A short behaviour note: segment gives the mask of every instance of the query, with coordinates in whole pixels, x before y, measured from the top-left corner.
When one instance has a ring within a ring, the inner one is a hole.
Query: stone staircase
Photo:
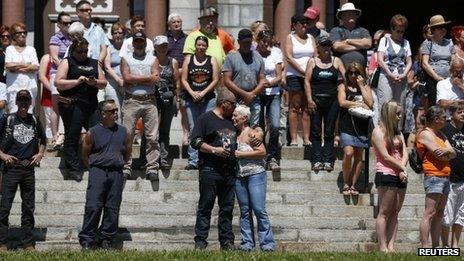
[[[300,251],[371,251],[376,249],[375,220],[377,209],[377,191],[372,184],[375,174],[373,168],[375,160],[372,150],[369,157],[370,166],[368,191],[356,197],[345,197],[340,193],[342,185],[341,164],[341,149],[336,150],[337,159],[334,171],[314,173],[310,169],[309,150],[301,147],[283,147],[281,153],[281,172],[268,172],[267,208],[279,250]],[[171,144],[178,144],[171,147],[171,154],[174,158],[172,170],[160,174],[160,182],[154,185],[142,178],[127,181],[123,195],[120,219],[120,230],[117,237],[118,244],[125,249],[158,250],[192,249],[198,195],[198,171],[187,171],[182,169],[186,164],[185,149],[181,148],[181,132],[179,118],[175,118],[171,130]],[[64,180],[58,168],[60,161],[57,153],[47,153],[36,173],[36,229],[34,233],[38,249],[79,249],[78,234],[82,225],[87,183],[87,172],[82,182]],[[410,170],[408,187],[404,205],[400,213],[399,228],[396,247],[400,251],[415,252],[419,241],[419,223],[423,212],[424,196],[421,176]],[[10,218],[12,229],[10,236],[12,240],[18,239],[20,222],[20,199],[18,191]],[[217,236],[217,207],[214,208],[208,248],[218,249]],[[234,212],[233,227],[238,245],[240,239],[239,224],[239,211],[237,203]],[[364,188],[364,174],[359,178],[358,189]],[[138,146],[134,146],[133,157],[137,158],[139,154]],[[143,176],[139,170],[134,176]]]
[[[316,173],[310,171],[309,161],[303,159],[307,153],[304,148],[284,147],[282,153],[281,172],[269,172],[268,179],[267,208],[275,236],[280,250],[305,251],[370,251],[376,249],[375,223],[377,200],[376,189],[369,183],[369,193],[363,193],[356,197],[344,197],[340,192],[342,184],[341,161],[336,161],[335,170],[329,173],[323,171]],[[160,182],[154,185],[142,178],[127,181],[123,195],[120,219],[120,229],[117,239],[119,246],[128,249],[171,250],[176,249],[192,249],[196,209],[198,197],[198,172],[182,170],[187,160],[177,157],[173,162],[173,168],[160,174]],[[36,168],[36,226],[35,235],[38,249],[79,249],[77,234],[82,226],[87,180],[87,172],[82,182],[64,180],[58,168],[60,159],[53,154],[49,154],[43,160],[40,168]],[[410,180],[404,206],[400,214],[397,249],[401,251],[415,251],[419,241],[418,228],[423,209],[424,198],[422,184],[422,176],[410,172]],[[20,221],[20,197],[17,193],[10,218],[10,223],[14,229],[10,235],[13,240],[18,237]],[[215,206],[209,242],[212,249],[218,248],[217,237],[217,208]],[[240,239],[239,226],[239,210],[236,204],[233,223],[237,244]],[[373,182],[374,172],[370,170],[369,181]],[[374,159],[371,151],[370,164],[372,170]],[[364,187],[362,175],[359,184],[360,189]],[[134,148],[134,154],[138,154],[138,148]]]

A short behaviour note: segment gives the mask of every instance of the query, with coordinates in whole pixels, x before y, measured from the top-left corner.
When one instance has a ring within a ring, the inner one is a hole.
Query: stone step
[[[341,182],[325,181],[315,181],[297,180],[299,181],[283,179],[285,180],[278,182],[270,180],[267,184],[267,192],[309,192],[314,191],[326,193],[333,192],[336,194],[341,192],[343,185]],[[41,179],[36,179],[36,191],[85,191],[87,188],[87,181],[79,182],[69,180],[49,179],[51,180]],[[167,191],[171,192],[186,191],[198,192],[198,180],[176,180],[161,178],[159,185],[159,190]],[[130,191],[151,192],[153,191],[151,183],[149,181],[142,179],[135,180],[128,180],[123,191]],[[419,194],[424,192],[422,182],[417,180],[413,180],[409,182],[407,192],[409,194]],[[370,192],[376,195],[377,189],[371,184],[372,187]]]
[[[378,202],[378,198],[376,194],[361,194],[357,196],[344,196],[337,192],[327,193],[316,193],[312,191],[300,192],[268,191],[266,195],[266,203],[271,203],[291,205],[313,206],[336,205],[377,206]],[[195,204],[198,202],[199,194],[192,191],[179,191],[175,192],[160,190],[152,192],[124,191],[123,196],[122,204],[134,203],[135,204],[154,204],[167,203],[171,204],[188,203]],[[52,203],[56,204],[63,203],[85,203],[85,190],[81,191],[36,191],[35,200],[38,203]],[[406,194],[403,206],[422,206],[424,202],[424,194]],[[16,193],[15,202],[20,202],[19,192]]]
[[[367,252],[378,251],[378,247],[376,243],[366,242],[299,242],[277,241],[277,250],[281,251],[298,252]],[[168,251],[181,250],[193,250],[194,246],[193,241],[172,242],[136,242],[126,241],[120,247],[126,249],[146,251],[151,250],[151,251],[162,250]],[[49,241],[45,242],[37,242],[36,248],[41,251],[54,250],[79,250],[80,246],[77,241],[70,242],[68,241]],[[417,243],[404,243],[400,244],[397,244],[395,248],[397,252],[410,252],[415,253],[420,245]],[[208,250],[215,250],[219,249],[219,244],[216,242],[210,241],[208,245]],[[234,244],[239,245],[240,241],[236,241]]]
[[[275,240],[279,242],[285,241],[304,242],[310,243],[319,242],[331,243],[354,242],[370,242],[374,243],[377,242],[376,230],[358,230],[340,229],[336,230],[328,229],[284,229],[274,228],[273,232]],[[181,241],[188,242],[192,242],[195,235],[193,227],[181,228],[183,229],[171,228],[160,229],[156,228],[148,229],[134,229],[120,228],[115,238],[115,242],[177,242]],[[79,227],[62,227],[52,228],[36,228],[33,232],[35,241],[40,242],[61,241],[74,242],[78,242]],[[412,244],[420,241],[419,235],[419,231],[401,231],[397,236],[396,243],[401,244],[408,243]],[[19,228],[15,227],[9,230],[9,240],[14,241],[19,240],[21,233]],[[213,242],[218,241],[218,234],[213,232],[218,228],[213,225],[208,241]],[[233,230],[236,238],[240,238],[240,228],[234,225]]]
[[[371,218],[351,217],[274,217],[270,214],[270,220],[273,228],[277,229],[328,229],[339,230],[343,229],[352,230],[375,230],[375,219]],[[158,229],[175,228],[182,229],[194,226],[196,218],[194,214],[188,216],[184,215],[174,215],[167,213],[164,215],[120,215],[120,227],[124,227],[130,229],[147,229],[154,228]],[[35,215],[36,227],[42,227],[46,228],[57,227],[81,227],[83,218],[82,215],[78,216],[74,215]],[[399,218],[398,230],[415,231],[419,229],[420,218]],[[10,224],[13,226],[20,226],[20,215],[10,215]],[[233,225],[239,226],[239,218],[233,218]],[[217,224],[217,216],[212,216],[212,224]]]

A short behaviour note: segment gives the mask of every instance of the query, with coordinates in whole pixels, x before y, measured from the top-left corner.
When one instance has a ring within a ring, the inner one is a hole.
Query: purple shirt
[[[65,36],[61,31],[59,31],[53,35],[50,39],[49,45],[54,45],[59,47],[58,55],[59,59],[63,59],[64,56],[68,47],[72,44],[72,40],[69,36]],[[57,68],[54,64],[51,68],[52,72],[56,72]]]
[[[187,36],[183,31],[181,35],[178,39],[174,39],[172,32],[168,30],[165,35],[168,37],[168,56],[169,56],[177,60],[178,64],[181,69],[183,62],[184,58],[183,51],[184,44]]]

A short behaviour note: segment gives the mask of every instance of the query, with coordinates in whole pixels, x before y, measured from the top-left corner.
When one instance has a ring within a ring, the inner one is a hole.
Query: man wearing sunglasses
[[[464,98],[464,82],[463,78],[464,66],[464,62],[460,59],[453,59],[451,63],[450,70],[450,77],[440,81],[437,84],[437,94],[436,103],[447,111],[451,104],[457,101],[462,101]]]
[[[118,116],[118,108],[114,100],[107,100],[99,103],[101,123],[91,128],[85,136],[83,144],[83,162],[87,165],[89,172],[88,188],[86,194],[86,201],[83,225],[82,230],[79,234],[79,240],[83,250],[89,250],[97,247],[96,239],[97,231],[103,210],[103,216],[100,228],[100,246],[104,249],[111,249],[113,241],[118,229],[119,211],[122,198],[123,184],[124,184],[122,171],[124,164],[128,162],[132,151],[132,140],[130,135],[125,127],[116,123]]]
[[[0,150],[0,158],[4,164],[2,188],[1,187],[2,195],[0,202],[0,252],[7,250],[8,227],[9,225],[8,219],[18,185],[21,193],[22,207],[21,229],[23,233],[22,243],[22,247],[28,250],[34,250],[33,232],[34,226],[35,192],[35,184],[34,169],[40,162],[43,157],[46,143],[46,136],[41,124],[32,114],[28,113],[32,98],[31,93],[27,90],[20,90],[16,96],[16,104],[19,109],[15,113],[3,116],[0,122],[0,137],[1,141]]]
[[[84,34],[84,38],[86,38],[90,45],[89,46],[90,52],[89,57],[98,60],[100,66],[103,68],[105,58],[107,54],[107,48],[109,45],[109,41],[104,32],[103,29],[91,21],[92,17],[91,18],[92,9],[89,1],[83,0],[76,3],[76,12],[80,22],[85,26]]]

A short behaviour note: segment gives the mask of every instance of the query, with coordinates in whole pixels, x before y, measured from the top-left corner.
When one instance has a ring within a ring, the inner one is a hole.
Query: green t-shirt
[[[211,56],[215,58],[218,64],[218,65],[220,69],[224,61],[226,55],[223,48],[222,43],[218,35],[212,36],[208,36],[204,34],[201,31],[197,30],[192,32],[186,37],[185,44],[184,43],[183,53],[186,54],[194,54],[195,52],[195,39],[199,36],[206,36],[208,39],[208,44],[209,44],[207,49],[206,54]]]

